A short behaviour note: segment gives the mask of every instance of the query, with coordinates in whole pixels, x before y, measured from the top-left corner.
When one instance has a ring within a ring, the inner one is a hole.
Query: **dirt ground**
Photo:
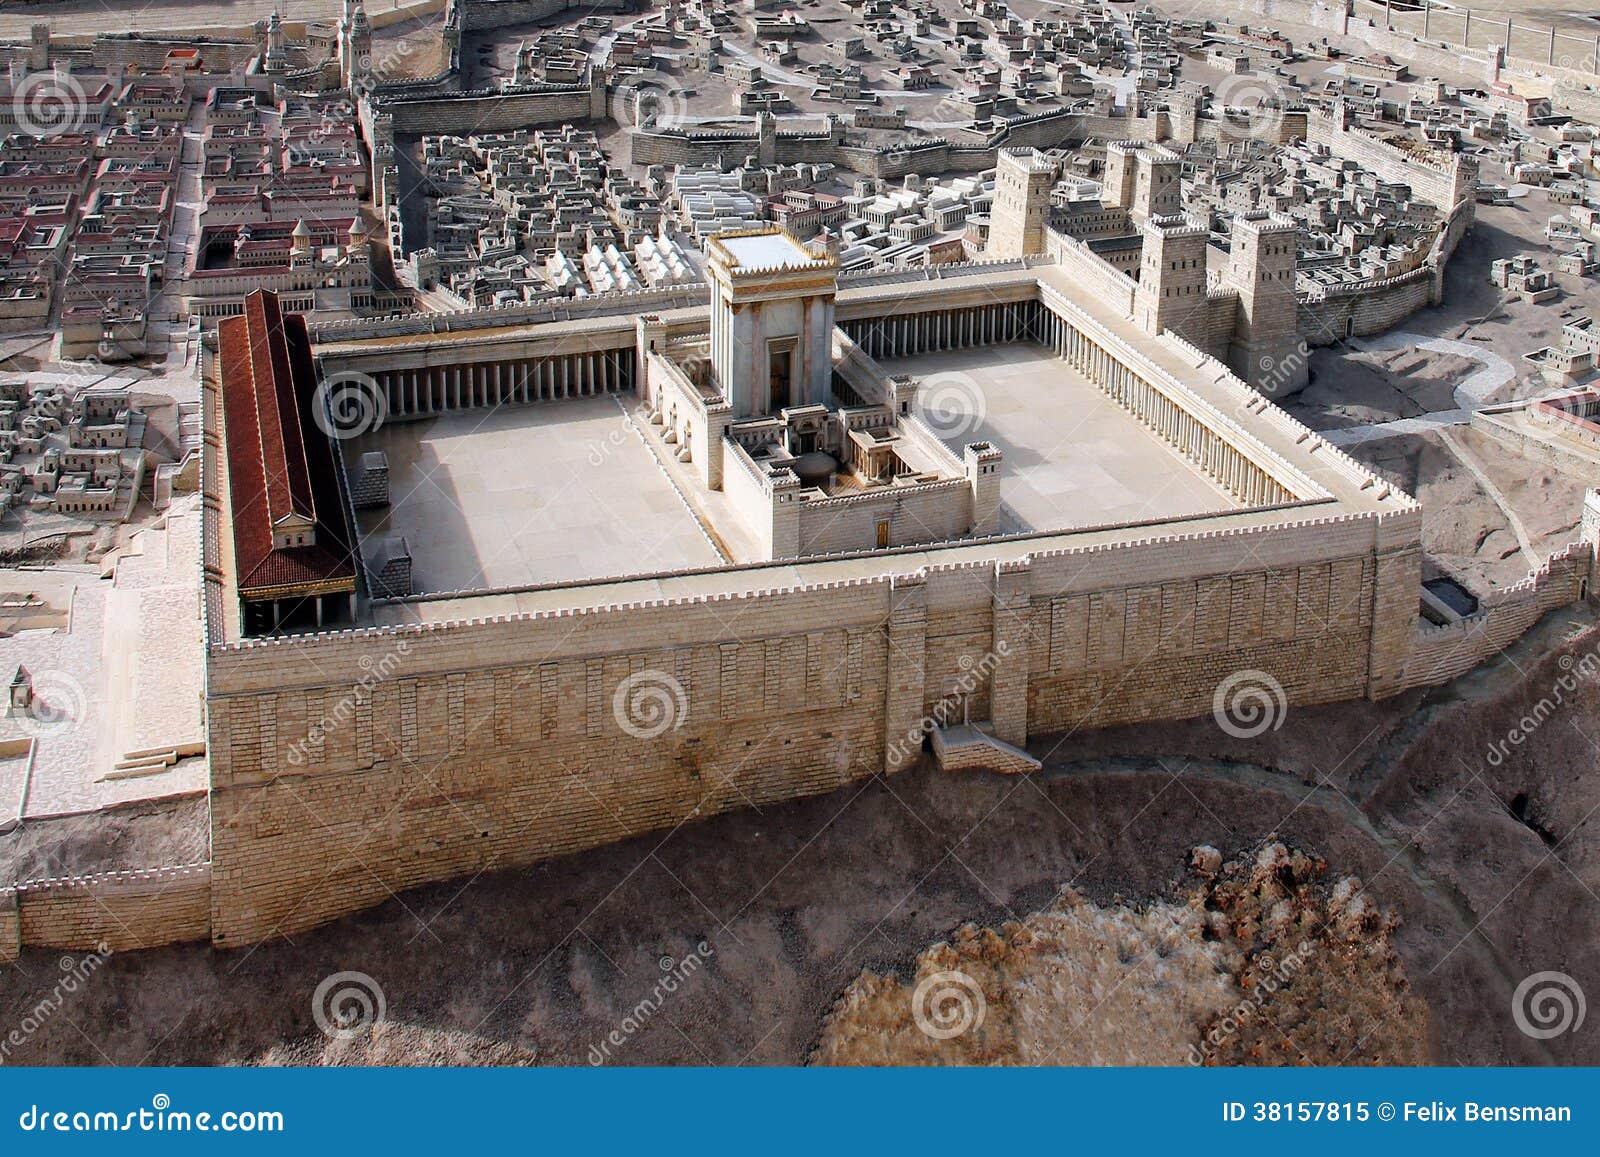
[[[1423,505],[1424,580],[1445,574],[1480,594],[1521,581],[1532,567],[1507,517],[1459,455],[1464,452],[1480,468],[1524,529],[1540,561],[1577,538],[1585,482],[1566,473],[1510,452],[1500,442],[1468,427],[1455,427],[1449,434],[1456,448],[1445,445],[1438,434],[1398,436],[1350,447],[1351,454],[1417,498]]]
[[[928,767],[778,807],[730,815],[525,869],[429,887],[296,938],[223,953],[199,943],[114,957],[10,1058],[14,1063],[291,1063],[798,1064],[813,1054],[826,1014],[862,970],[909,979],[919,955],[967,922],[991,926],[1027,919],[1069,886],[1105,907],[1175,900],[1187,885],[1184,866],[1196,845],[1241,850],[1275,837],[1326,862],[1331,877],[1358,876],[1371,903],[1397,920],[1392,942],[1410,985],[1428,1011],[1427,1058],[1436,1063],[1600,1062],[1596,1024],[1542,1043],[1518,1032],[1509,1006],[1516,983],[1535,971],[1559,970],[1600,992],[1600,842],[1589,819],[1600,800],[1592,735],[1600,736],[1600,686],[1589,681],[1494,763],[1489,754],[1567,669],[1552,647],[1581,658],[1600,642],[1600,631],[1560,642],[1595,616],[1558,612],[1499,661],[1445,688],[1387,701],[1290,710],[1281,728],[1250,741],[1227,737],[1209,719],[1045,739],[1033,745],[1048,767],[1032,778],[943,773]],[[364,972],[383,993],[384,1022],[347,1039],[324,1036],[312,1015],[317,986],[339,972]],[[0,976],[0,1023],[17,1023],[50,990],[62,953],[31,950]],[[65,829],[55,850],[37,844],[24,855],[53,864],[99,865],[81,830]],[[1138,958],[1128,959],[1126,983],[1142,984]]]
[[[26,823],[0,838],[0,881],[6,882],[89,874],[100,872],[202,862],[208,858],[207,803],[204,797],[185,797],[127,806],[89,814]]]

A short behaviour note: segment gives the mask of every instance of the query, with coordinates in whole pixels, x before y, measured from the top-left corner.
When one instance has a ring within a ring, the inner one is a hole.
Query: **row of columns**
[[[1181,452],[1231,494],[1252,507],[1292,500],[1293,494],[1195,416],[1092,339],[1052,311],[1046,310],[1043,338],[1055,353],[1169,444]]]
[[[385,393],[388,418],[418,417],[470,409],[593,396],[632,389],[635,359],[633,349],[616,349],[563,355],[523,361],[462,363],[457,365],[381,371],[374,376]]]
[[[356,595],[351,591],[325,594],[286,597],[281,599],[247,601],[242,604],[243,631],[246,635],[255,636],[277,633],[285,629],[295,630],[318,629],[331,624],[348,624],[356,621]]]
[[[932,352],[1022,341],[1034,337],[1040,308],[1037,300],[986,304],[969,308],[927,312],[845,323],[843,328],[870,357],[893,358]]]

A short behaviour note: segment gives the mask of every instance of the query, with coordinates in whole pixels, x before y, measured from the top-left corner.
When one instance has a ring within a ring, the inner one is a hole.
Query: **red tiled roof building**
[[[338,479],[332,443],[313,415],[318,403],[316,374],[304,317],[282,314],[277,294],[259,290],[246,297],[243,315],[222,320],[219,331],[222,413],[235,574],[244,632],[256,634],[353,618],[356,578],[354,539]]]

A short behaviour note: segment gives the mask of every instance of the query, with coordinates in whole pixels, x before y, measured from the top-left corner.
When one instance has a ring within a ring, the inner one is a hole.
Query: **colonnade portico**
[[[964,349],[1036,339],[1041,305],[1037,300],[1018,300],[1011,302],[994,302],[967,307],[844,321],[839,325],[865,353],[874,358],[893,358],[946,350]]]
[[[1294,502],[1298,496],[1189,409],[1141,375],[1101,341],[1038,298],[882,317],[849,319],[839,325],[870,357],[888,360],[928,353],[1028,341],[1047,347],[1238,500],[1249,507]]]
[[[415,368],[377,369],[368,374],[383,392],[387,420],[425,417],[465,410],[585,397],[628,391],[634,388],[635,353],[632,347],[569,353],[502,361],[475,361]],[[339,370],[325,371],[324,379],[339,380]]]
[[[1298,496],[1248,457],[1236,445],[1129,366],[1099,341],[1044,305],[1042,342],[1162,439],[1245,505],[1260,506],[1294,501]]]

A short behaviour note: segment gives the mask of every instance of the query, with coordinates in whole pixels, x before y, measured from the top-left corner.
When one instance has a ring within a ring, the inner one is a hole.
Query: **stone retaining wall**
[[[1477,613],[1445,626],[1422,624],[1418,626],[1405,673],[1406,687],[1434,685],[1459,677],[1521,638],[1544,614],[1587,596],[1594,562],[1592,542],[1577,542],[1553,555],[1523,582],[1485,597]],[[1590,491],[1585,502],[1586,513],[1595,509],[1597,491]]]
[[[1394,602],[1416,604],[1415,513],[1394,517],[1353,516],[1206,534],[1172,533],[1095,549],[1043,552],[1019,562],[921,568],[843,583],[400,628],[372,629],[213,646],[210,667],[214,941],[227,946],[294,932],[361,908],[410,886],[594,847],[717,812],[820,793],[881,772],[895,739],[911,733],[958,681],[984,671],[969,697],[973,718],[990,717],[1008,743],[1042,732],[1205,713],[1220,678],[1243,668],[1269,671],[1295,704],[1371,694],[1397,675],[1373,667],[1396,650],[1383,635],[1413,622]],[[654,694],[668,721],[657,730],[629,712],[630,689]]]
[[[25,881],[0,891],[0,962],[15,959],[22,946],[88,950],[105,946],[114,953],[210,937],[211,865],[203,863],[156,869],[109,872],[94,875]]]

